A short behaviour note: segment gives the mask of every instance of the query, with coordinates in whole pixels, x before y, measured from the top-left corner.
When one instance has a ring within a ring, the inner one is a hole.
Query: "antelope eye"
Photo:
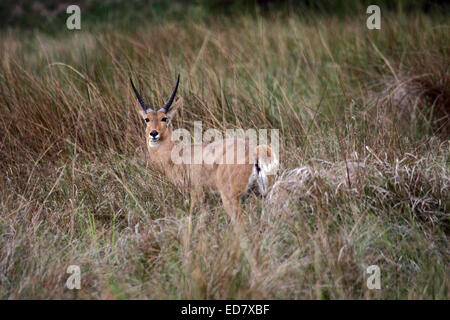
[[[147,123],[151,121],[147,118],[145,118],[145,122]]]
[[[166,122],[167,120],[167,118],[165,117],[161,119],[162,122]]]

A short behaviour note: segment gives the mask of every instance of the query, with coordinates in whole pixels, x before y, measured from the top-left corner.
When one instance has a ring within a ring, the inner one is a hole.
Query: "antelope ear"
[[[174,103],[172,105],[169,110],[166,114],[169,119],[172,119],[174,116],[177,110],[183,106],[183,99],[180,97],[178,97]]]

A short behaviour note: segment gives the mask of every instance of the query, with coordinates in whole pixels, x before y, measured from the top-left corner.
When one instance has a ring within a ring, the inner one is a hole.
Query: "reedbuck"
[[[202,159],[200,163],[181,163],[174,161],[174,157],[181,156],[175,152],[177,144],[172,138],[172,130],[169,124],[176,112],[183,104],[183,99],[180,97],[174,102],[179,83],[179,74],[177,82],[169,99],[165,105],[156,111],[152,109],[145,103],[131,79],[131,85],[142,108],[141,114],[146,123],[146,142],[152,163],[174,183],[189,189],[191,197],[191,211],[195,204],[202,201],[204,193],[210,191],[219,191],[225,210],[232,220],[240,217],[241,210],[240,205],[240,199],[249,192],[254,191],[258,194],[265,195],[268,188],[268,177],[277,166],[278,160],[270,146],[251,144],[248,139],[232,138],[224,139],[210,143],[188,145],[189,156],[200,152]],[[234,155],[239,155],[239,150],[242,151],[240,161]],[[227,154],[231,151],[231,163]],[[229,161],[224,161],[225,157]]]

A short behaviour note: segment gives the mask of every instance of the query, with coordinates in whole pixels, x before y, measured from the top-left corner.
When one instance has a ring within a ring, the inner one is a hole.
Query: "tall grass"
[[[407,15],[383,15],[382,31],[365,29],[365,15],[338,19],[331,16],[245,16],[223,17],[212,23],[182,21],[141,25],[132,30],[63,32],[52,36],[41,33],[4,32],[0,37],[0,159],[0,298],[179,298],[214,299],[231,298],[337,299],[402,298],[449,299],[449,156],[449,34],[445,16]],[[179,93],[186,101],[173,126],[191,128],[194,121],[203,121],[203,128],[278,128],[282,139],[280,172],[267,199],[250,198],[244,203],[244,230],[237,237],[218,199],[210,197],[207,207],[190,209],[188,190],[180,190],[154,169],[146,156],[143,125],[128,80],[132,75],[148,102],[159,105],[168,98],[177,72],[182,75]],[[72,292],[65,287],[67,266],[77,264],[82,270],[82,290]],[[381,268],[382,290],[369,290],[366,286],[366,267],[375,264]]]

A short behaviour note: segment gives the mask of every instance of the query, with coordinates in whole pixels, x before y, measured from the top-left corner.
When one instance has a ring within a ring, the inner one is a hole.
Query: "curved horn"
[[[141,106],[146,113],[148,113],[153,110],[145,103],[134,85],[134,84],[131,78],[130,79],[130,80],[132,87],[139,102]]]
[[[174,89],[169,99],[164,106],[160,109],[161,111],[162,112],[167,113],[169,110],[172,104],[176,94],[178,88],[180,77],[179,73],[178,76],[176,84]]]

